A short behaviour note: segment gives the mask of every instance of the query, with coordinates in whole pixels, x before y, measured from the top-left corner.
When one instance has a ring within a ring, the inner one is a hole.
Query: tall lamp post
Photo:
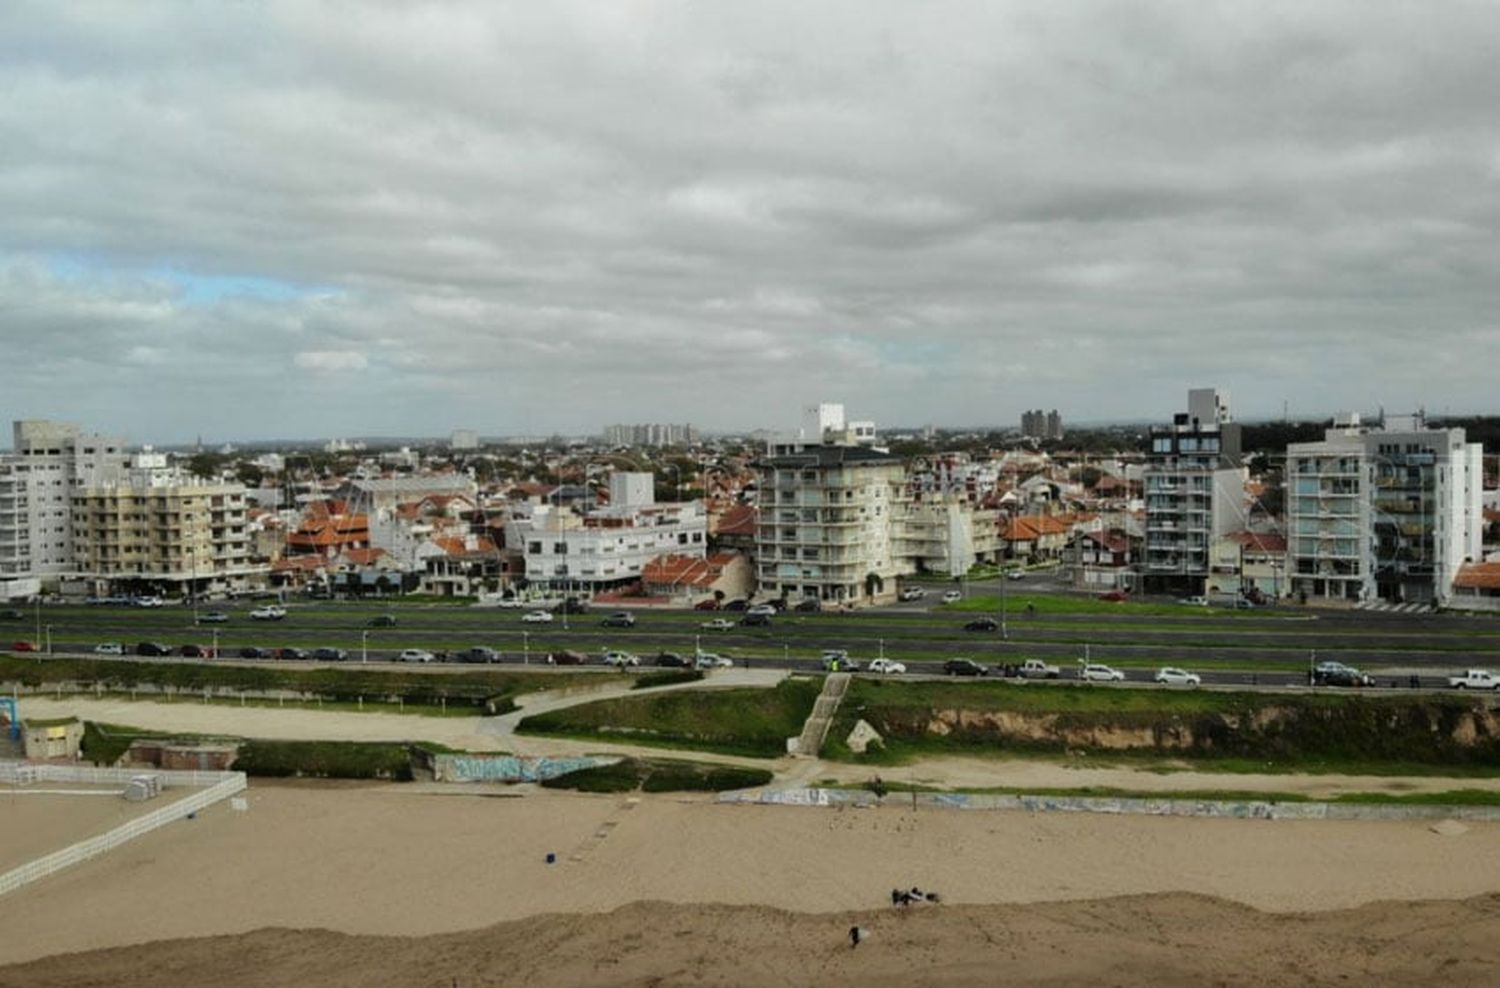
[[[523,664],[529,665],[529,631],[523,629]]]
[[[52,653],[52,646],[51,635],[52,627],[50,624],[45,626],[45,648],[46,654],[51,655]]]
[[[369,630],[361,630],[361,663],[368,663],[368,642]]]
[[[1008,640],[1008,631],[1007,618],[1008,614],[1007,601],[1007,587],[1008,579],[1003,572],[1001,578],[1001,634],[1003,640]]]

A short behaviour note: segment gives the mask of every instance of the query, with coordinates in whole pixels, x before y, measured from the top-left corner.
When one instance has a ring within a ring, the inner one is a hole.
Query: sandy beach
[[[417,957],[446,935],[457,959],[481,951],[467,973],[479,979],[502,942],[517,971],[559,942],[616,931],[603,957],[632,943],[655,959],[644,967],[618,959],[580,981],[536,972],[535,984],[637,983],[673,973],[662,930],[678,924],[691,952],[710,939],[719,977],[675,975],[664,983],[807,983],[793,972],[816,967],[747,968],[758,942],[795,944],[831,965],[848,917],[881,933],[859,957],[893,950],[893,935],[913,938],[896,967],[925,955],[956,984],[1002,954],[1040,978],[1053,948],[982,932],[1032,923],[1052,929],[1045,944],[1075,944],[1054,958],[1057,972],[1115,970],[1119,941],[1185,949],[1198,938],[1215,947],[1198,960],[1225,958],[1225,943],[1288,936],[1288,915],[1315,912],[1310,922],[1362,931],[1356,939],[1372,952],[1401,925],[1424,915],[1466,943],[1447,970],[1456,984],[1475,962],[1492,976],[1500,953],[1500,874],[1487,863],[1500,859],[1500,825],[1476,824],[1451,837],[1420,823],[1277,822],[986,812],[726,806],[675,797],[599,797],[533,791],[525,795],[433,794],[423,787],[256,784],[246,813],[219,806],[0,901],[0,963],[170,939],[249,935],[244,941],[191,940],[172,946],[186,971],[204,972],[220,956],[226,985],[285,984],[304,943],[318,942],[315,955],[347,953],[371,979],[342,981],[324,972],[302,983],[434,984],[385,956]],[[96,983],[101,955],[0,969],[0,985]],[[891,928],[890,888],[916,884],[942,892],[944,903]],[[133,984],[128,952],[114,955],[111,983]],[[262,955],[253,973],[229,958],[252,947]],[[522,923],[509,933],[464,934],[500,923]],[[942,944],[967,929],[957,954]],[[855,977],[859,972],[839,966],[828,978]],[[350,941],[347,936],[419,939]],[[1429,974],[1441,959],[1425,956]],[[141,956],[162,957],[160,944]]]

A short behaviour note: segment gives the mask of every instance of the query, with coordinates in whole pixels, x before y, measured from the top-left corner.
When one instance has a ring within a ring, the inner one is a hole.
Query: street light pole
[[[51,656],[52,652],[51,633],[52,627],[51,625],[45,625],[45,649],[47,654]]]
[[[361,660],[362,664],[368,662],[368,640],[369,630],[361,630]]]
[[[212,658],[219,658],[219,630],[215,627],[212,631]]]
[[[1001,632],[1003,640],[1008,640],[1008,626],[1007,589],[1008,577],[1002,572],[1001,579]]]
[[[529,631],[523,630],[523,664],[529,665]]]

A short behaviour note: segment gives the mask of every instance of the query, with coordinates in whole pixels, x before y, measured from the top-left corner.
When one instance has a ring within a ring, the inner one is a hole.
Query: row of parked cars
[[[704,652],[688,655],[669,651],[659,653],[651,663],[658,667],[668,668],[699,669],[730,668],[734,664],[731,658],[714,653]],[[628,652],[612,650],[603,653],[600,661],[605,665],[620,668],[638,667],[648,663],[639,656]],[[552,665],[582,665],[591,664],[588,654],[571,650],[558,650],[547,654],[546,662]]]

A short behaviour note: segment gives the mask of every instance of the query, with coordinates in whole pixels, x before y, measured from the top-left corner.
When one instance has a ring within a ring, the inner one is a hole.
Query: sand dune
[[[1306,915],[1270,914],[1211,898],[1169,894],[1023,906],[964,906],[809,915],[762,907],[637,903],[600,915],[544,915],[467,933],[408,939],[273,929],[236,936],[174,941],[53,958],[0,970],[0,987],[68,986],[268,988],[292,985],[374,988],[387,986],[572,988],[576,986],[945,985],[1263,986],[1332,984],[1490,986],[1500,982],[1500,895],[1455,902],[1394,903]],[[855,922],[870,931],[870,939],[851,950],[845,931]]]

